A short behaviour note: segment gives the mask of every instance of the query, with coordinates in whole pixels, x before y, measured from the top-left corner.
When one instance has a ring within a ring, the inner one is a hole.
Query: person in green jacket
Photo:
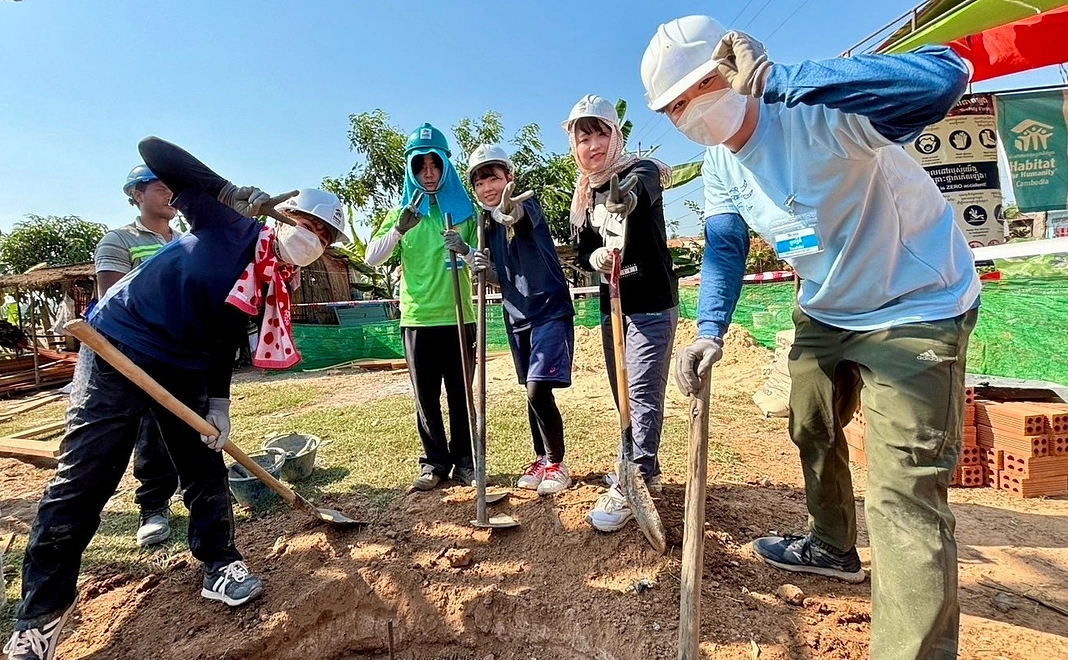
[[[468,364],[473,366],[475,330],[469,263],[474,255],[468,245],[477,245],[477,216],[461,180],[450,161],[451,152],[443,132],[426,122],[411,134],[405,148],[405,189],[400,207],[393,209],[367,246],[365,261],[372,266],[382,265],[398,250],[401,268],[400,289],[401,326],[405,356],[416,400],[417,427],[424,453],[420,459],[421,473],[413,482],[414,489],[431,490],[450,476],[467,486],[473,483],[474,473],[466,389],[473,374],[464,372],[460,351],[466,352]],[[455,260],[459,270],[465,332],[462,343],[458,334],[450,248],[461,255]],[[449,407],[450,431],[447,437],[439,398],[443,381]],[[455,230],[447,230],[445,215],[450,215]]]

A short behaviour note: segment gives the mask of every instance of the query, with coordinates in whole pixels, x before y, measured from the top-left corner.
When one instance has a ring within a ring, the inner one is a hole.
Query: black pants
[[[134,451],[133,474],[139,483],[134,499],[144,516],[167,508],[171,499],[179,487],[179,478],[165,444],[158,424],[153,414],[149,412],[141,419]]]
[[[553,382],[537,381],[529,381],[527,385],[528,403],[528,415],[535,454],[539,456],[547,456],[548,461],[552,463],[563,462],[565,449],[562,417],[554,398],[553,389],[562,385]]]
[[[24,629],[45,623],[74,601],[82,554],[98,528],[102,510],[114,492],[130,460],[142,419],[150,409],[158,423],[161,435],[184,487],[184,501],[189,511],[189,540],[191,553],[211,572],[242,558],[234,543],[234,520],[228,492],[227,472],[221,455],[202,443],[196,431],[154,402],[145,393],[84,345],[78,359],[58,469],[45,491],[34,522],[24,560],[22,580],[23,599],[19,607],[17,628]],[[119,345],[120,349],[182,402],[203,416],[207,409],[206,374],[161,364]]]
[[[405,356],[416,400],[417,427],[424,453],[419,463],[432,466],[436,475],[447,478],[454,466],[473,467],[472,449],[466,393],[466,386],[474,374],[463,374],[457,326],[435,326],[431,327],[402,327]],[[474,365],[475,324],[466,324],[464,347],[470,367]],[[441,389],[443,381],[447,397],[451,433],[446,437],[440,402]]]

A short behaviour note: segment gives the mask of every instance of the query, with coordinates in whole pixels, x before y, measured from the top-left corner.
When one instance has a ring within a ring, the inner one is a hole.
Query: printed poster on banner
[[[1068,207],[1068,89],[997,95],[999,128],[1008,160],[1016,203],[1022,212],[1062,210]]]
[[[1005,223],[1002,210],[1002,201],[997,162],[997,140],[993,98],[989,93],[964,96],[943,120],[926,128],[912,143],[906,146],[906,151],[923,166],[954,210],[956,221],[972,248],[1005,243]]]

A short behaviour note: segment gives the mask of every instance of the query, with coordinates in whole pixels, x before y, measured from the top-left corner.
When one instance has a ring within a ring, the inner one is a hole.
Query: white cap
[[[562,123],[562,127],[565,132],[570,132],[573,123],[580,118],[589,117],[597,118],[613,126],[619,127],[619,118],[613,103],[601,97],[594,95],[586,95],[573,107],[566,121]]]
[[[345,215],[340,200],[335,194],[317,189],[300,189],[297,195],[282,202],[277,208],[281,210],[294,210],[303,212],[313,216],[324,222],[335,230],[334,242],[341,242],[348,243],[352,241],[345,232]]]
[[[719,61],[712,58],[713,51],[727,32],[717,21],[707,16],[694,15],[685,17],[660,25],[645,52],[641,64],[641,75],[646,91],[646,99],[651,110],[660,111],[715,69]]]
[[[492,163],[498,163],[504,166],[508,172],[513,172],[513,165],[506,151],[498,145],[484,144],[477,147],[470,155],[468,161],[468,177],[470,178],[479,167]]]

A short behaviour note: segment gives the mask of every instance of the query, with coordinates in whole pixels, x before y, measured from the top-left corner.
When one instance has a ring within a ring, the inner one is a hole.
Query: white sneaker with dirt
[[[442,481],[441,477],[434,472],[432,466],[423,464],[420,476],[413,480],[412,487],[417,490],[426,491],[432,490]]]
[[[596,529],[603,532],[616,532],[623,528],[631,518],[632,514],[623,492],[618,486],[614,486],[600,496],[591,510],[586,516],[586,520]]]
[[[557,463],[550,463],[545,466],[543,478],[537,489],[538,494],[543,496],[557,493],[563,491],[571,485],[572,481],[570,477],[569,470],[563,462]]]
[[[201,595],[208,599],[222,602],[232,607],[241,605],[261,595],[263,591],[263,585],[261,580],[251,575],[246,564],[241,561],[235,561],[219,570],[205,576]]]
[[[139,547],[146,547],[164,542],[170,538],[171,532],[169,521],[169,509],[164,509],[151,512],[143,512],[141,518],[141,524],[136,534],[137,543]]]
[[[524,473],[518,478],[517,485],[519,488],[531,490],[538,490],[544,478],[545,468],[548,463],[545,456],[538,456],[536,460],[526,467]]]
[[[57,617],[39,626],[23,630],[16,630],[2,650],[7,660],[51,660],[54,656],[64,625],[76,605],[73,603]]]
[[[647,488],[652,494],[661,494],[663,491],[663,486],[660,474],[651,478],[646,482]]]

